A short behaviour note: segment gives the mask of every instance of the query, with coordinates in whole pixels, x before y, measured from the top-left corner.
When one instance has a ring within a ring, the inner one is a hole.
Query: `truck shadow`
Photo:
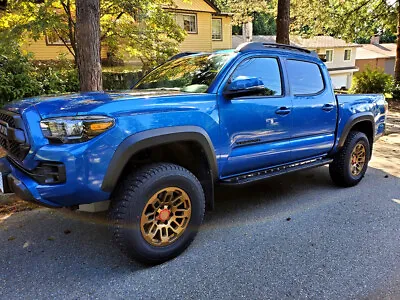
[[[47,279],[55,282],[62,281],[72,270],[80,281],[90,281],[95,271],[97,280],[106,282],[112,278],[120,278],[135,271],[149,270],[149,268],[130,261],[110,242],[111,237],[104,214],[92,214],[59,210],[40,209],[16,214],[0,222],[0,247],[1,267],[0,279],[12,285],[18,278],[34,289],[36,283],[29,283],[29,279],[40,273],[44,285]],[[340,201],[350,193],[356,193],[374,186],[385,180],[396,180],[399,187],[400,179],[395,177],[385,178],[386,173],[370,167],[364,180],[356,187],[349,189],[340,189],[332,184],[326,166],[317,169],[309,170],[277,177],[249,186],[239,188],[229,187],[216,187],[216,205],[214,211],[207,213],[204,224],[197,238],[189,250],[176,259],[154,268],[163,268],[166,264],[175,265],[185,261],[189,266],[191,258],[201,256],[202,251],[207,251],[207,244],[211,242],[226,243],[222,240],[218,241],[221,230],[241,227],[253,223],[265,224],[274,220],[290,221],[303,212],[328,202]]]

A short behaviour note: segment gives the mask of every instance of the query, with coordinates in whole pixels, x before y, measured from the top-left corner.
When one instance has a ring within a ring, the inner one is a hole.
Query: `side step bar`
[[[242,185],[247,184],[272,177],[292,172],[312,168],[322,166],[330,163],[334,160],[330,158],[318,158],[294,163],[293,163],[263,170],[238,176],[225,179],[220,182],[223,185]]]

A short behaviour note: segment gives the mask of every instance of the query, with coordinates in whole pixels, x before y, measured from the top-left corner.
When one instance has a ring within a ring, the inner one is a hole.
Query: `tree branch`
[[[103,34],[100,38],[100,41],[102,41],[106,38],[108,34],[111,30],[113,26],[122,16],[125,12],[123,11],[119,13],[112,23],[108,28]]]

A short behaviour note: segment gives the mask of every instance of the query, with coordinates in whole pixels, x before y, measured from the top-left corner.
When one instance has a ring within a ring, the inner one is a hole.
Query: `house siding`
[[[60,54],[65,54],[67,59],[73,60],[74,58],[68,50],[64,45],[47,45],[44,37],[36,41],[32,40],[28,40],[23,43],[21,47],[23,51],[33,53],[35,60],[57,60]],[[102,47],[101,52],[101,57],[106,59],[107,55],[107,49],[104,47]]]
[[[334,48],[330,49],[326,48],[320,48],[322,49],[318,49],[318,53],[325,53],[327,49],[328,50],[333,50],[333,61],[331,62],[327,62],[325,63],[326,65],[329,69],[338,68],[354,67],[355,65],[356,52],[356,48]],[[344,58],[344,54],[346,49],[351,49],[351,58],[349,61],[345,61]]]
[[[179,46],[179,52],[194,51],[212,51],[212,13],[196,12],[197,18],[197,33],[187,33],[185,39]],[[195,13],[192,11],[181,11],[180,9],[179,13],[185,12],[190,13]]]
[[[202,12],[208,12],[215,13],[215,9],[213,8],[204,1],[202,0],[194,0],[188,1],[178,0],[174,0],[175,6],[177,8],[181,10],[195,11]]]
[[[384,72],[393,76],[394,76],[395,58],[378,58],[374,59],[360,59],[356,60],[356,65],[359,69],[360,72],[366,71],[367,67],[374,69],[379,69],[384,70]]]

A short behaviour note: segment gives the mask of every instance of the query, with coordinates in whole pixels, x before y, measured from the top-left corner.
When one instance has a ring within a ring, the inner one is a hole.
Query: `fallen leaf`
[[[8,238],[8,241],[12,241],[16,239],[14,236],[12,236]]]

